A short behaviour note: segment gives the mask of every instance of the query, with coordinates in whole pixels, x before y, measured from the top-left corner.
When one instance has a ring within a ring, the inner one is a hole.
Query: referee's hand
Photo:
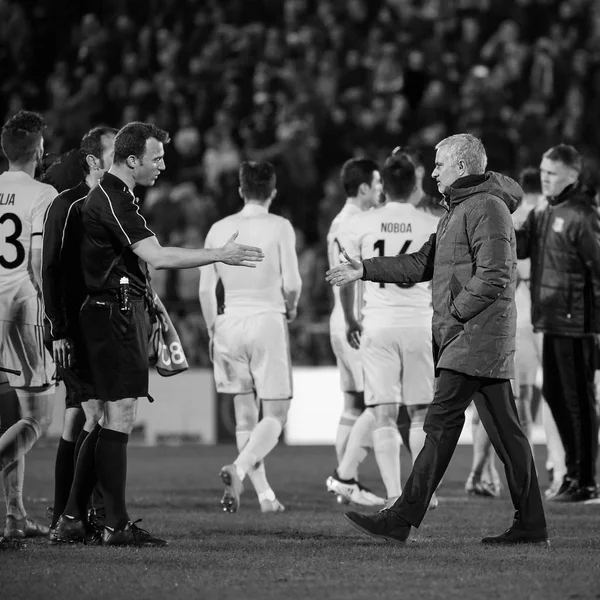
[[[73,363],[72,346],[71,340],[67,338],[53,340],[53,352],[54,360],[60,367],[71,367]]]
[[[243,245],[236,243],[235,240],[239,234],[237,230],[229,239],[225,245],[221,248],[222,256],[221,262],[229,265],[255,268],[257,262],[261,262],[264,258],[264,254],[261,248]]]

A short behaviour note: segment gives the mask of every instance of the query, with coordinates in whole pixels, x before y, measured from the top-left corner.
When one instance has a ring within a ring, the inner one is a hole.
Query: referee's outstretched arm
[[[175,247],[162,247],[156,237],[152,236],[132,244],[131,248],[139,257],[156,269],[181,269],[197,267],[219,262],[235,266],[255,267],[257,263],[263,261],[264,255],[260,248],[238,244],[234,241],[239,233],[235,232],[223,247],[211,249],[191,249]]]

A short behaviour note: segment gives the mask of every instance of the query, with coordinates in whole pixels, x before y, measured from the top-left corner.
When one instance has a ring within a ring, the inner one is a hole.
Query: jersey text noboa
[[[410,253],[417,250],[426,242],[437,227],[438,218],[417,209],[409,203],[389,202],[383,206],[372,210],[348,221],[340,232],[340,238],[349,254],[364,259]],[[408,284],[404,285],[385,283],[365,282],[363,315],[365,319],[382,315],[387,319],[393,319],[410,325],[411,319],[419,317],[431,318],[432,308],[432,297],[429,283]]]

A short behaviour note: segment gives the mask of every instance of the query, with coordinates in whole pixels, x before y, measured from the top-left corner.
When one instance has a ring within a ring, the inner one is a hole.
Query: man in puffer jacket
[[[515,235],[511,215],[523,193],[516,181],[497,173],[485,171],[487,157],[481,141],[469,134],[459,134],[442,140],[437,146],[436,163],[433,173],[448,212],[439,222],[436,234],[416,253],[358,261],[346,256],[348,261],[328,271],[327,278],[332,285],[342,285],[357,279],[404,284],[432,280],[433,304],[433,342],[436,373],[439,377],[436,390],[425,420],[426,440],[400,497],[392,507],[371,516],[350,512],[345,516],[355,528],[372,536],[402,543],[409,537],[411,526],[418,527],[426,513],[429,501],[448,466],[463,427],[465,410],[473,398],[485,428],[504,465],[515,513],[513,525],[502,534],[482,539],[485,544],[548,543],[545,517],[531,448],[519,423],[510,380],[514,375],[516,320],[515,296],[517,259]]]
[[[543,333],[543,394],[551,410],[565,449],[566,475],[558,492],[551,500],[557,502],[580,502],[598,497],[595,474],[598,440],[598,428],[594,382],[596,343],[595,338],[600,331],[600,225],[592,194],[588,194],[580,183],[582,158],[574,147],[562,144],[549,149],[543,156],[540,169],[542,190],[547,202],[530,213],[523,226],[517,232],[518,258],[531,258],[532,322],[535,330]]]

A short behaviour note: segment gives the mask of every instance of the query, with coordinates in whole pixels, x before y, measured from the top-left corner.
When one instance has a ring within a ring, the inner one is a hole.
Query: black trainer
[[[0,535],[0,551],[9,550],[19,550],[24,549],[26,545],[22,539],[16,538],[8,538]]]
[[[374,538],[396,543],[402,543],[406,541],[410,534],[411,526],[403,519],[389,509],[383,509],[372,515],[365,515],[355,512],[347,512],[344,516],[355,529]]]
[[[514,525],[499,535],[485,537],[481,540],[483,544],[492,545],[504,545],[527,544],[537,544],[546,546],[550,546],[546,529],[534,530],[529,530],[521,529]]]
[[[584,502],[598,498],[598,488],[595,484],[591,486],[574,486],[568,489],[562,496],[553,498],[553,500],[557,502],[568,503]]]
[[[82,543],[92,545],[100,545],[102,541],[101,531],[80,519],[76,519],[66,515],[62,515],[57,522],[56,527],[51,529],[48,537],[50,544],[67,543]]]
[[[116,530],[104,525],[104,530],[102,538],[103,545],[108,546],[136,546],[140,547],[149,546],[167,546],[167,541],[153,536],[147,531],[135,525],[142,520],[139,519],[134,522],[129,521],[122,529]]]
[[[575,480],[569,479],[565,477],[557,493],[546,500],[550,502],[570,502],[574,501],[571,498],[575,492],[579,487],[578,483]]]

